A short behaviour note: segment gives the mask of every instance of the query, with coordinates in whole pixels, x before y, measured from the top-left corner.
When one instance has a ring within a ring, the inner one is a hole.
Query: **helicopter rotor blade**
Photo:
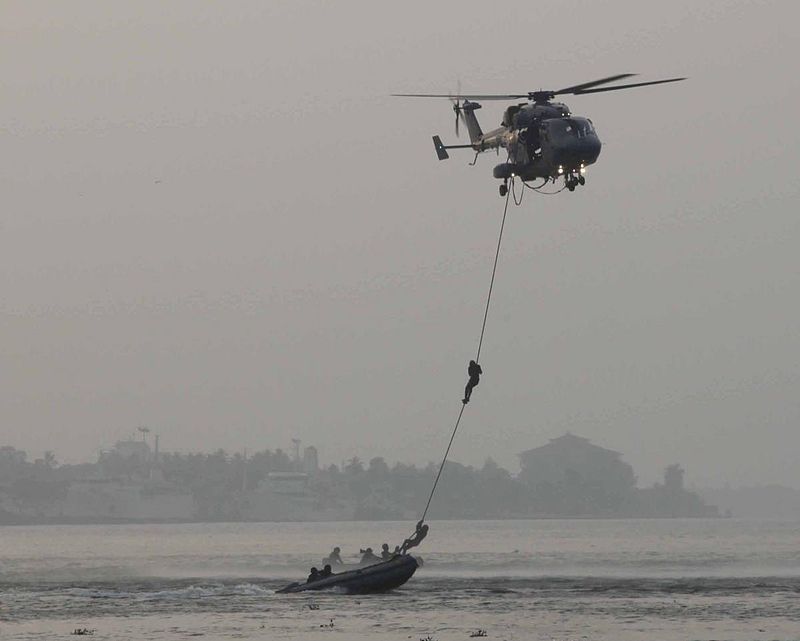
[[[637,74],[626,73],[612,76],[568,87],[552,92],[554,95],[565,94],[572,94],[593,87],[636,75]]]
[[[675,78],[637,83],[607,87],[596,88],[577,91],[573,92],[576,95],[604,92],[625,89],[650,85],[654,85],[675,82],[685,80],[685,76],[680,78]]]
[[[681,81],[687,78],[675,78],[637,83],[632,83],[607,87],[598,86],[637,75],[626,73],[612,76],[563,88],[556,91],[542,90],[533,92],[514,94],[471,94],[467,95],[423,94],[390,94],[394,97],[447,98],[451,100],[478,100],[482,101],[523,99],[536,101],[549,99],[556,96],[565,94],[578,95],[611,91]]]
[[[495,95],[497,94],[485,95],[472,94],[468,95],[459,95],[455,96],[451,94],[390,94],[394,97],[412,97],[435,98],[443,98],[463,100],[503,100],[526,99],[529,97],[529,93],[517,94]]]

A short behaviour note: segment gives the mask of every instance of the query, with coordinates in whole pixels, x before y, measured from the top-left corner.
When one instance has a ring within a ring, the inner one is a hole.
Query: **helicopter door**
[[[549,127],[547,122],[542,122],[539,128],[539,137],[542,145],[548,144],[550,139],[549,138]]]
[[[521,131],[520,130],[519,138],[521,142],[524,142],[529,159],[532,160],[541,155],[541,147],[539,131],[535,126],[531,126]]]
[[[542,157],[546,163],[551,164],[553,163],[553,147],[551,138],[550,123],[551,122],[545,121],[540,124],[539,131],[541,148],[539,152],[540,157]]]
[[[520,110],[521,107],[518,105],[512,105],[505,110],[501,125],[505,127],[512,127],[515,125],[514,120],[516,115]]]

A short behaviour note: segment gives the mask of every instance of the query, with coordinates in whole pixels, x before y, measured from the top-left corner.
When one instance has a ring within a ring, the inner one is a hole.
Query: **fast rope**
[[[493,266],[491,279],[486,302],[485,310],[475,362],[479,364],[481,349],[485,331],[494,283],[500,253],[501,245],[511,191],[511,189],[506,195],[504,210],[497,243],[496,253]],[[513,188],[513,179],[512,186]]]
[[[509,201],[513,190],[509,190],[506,195],[504,210],[498,238],[491,279],[486,302],[485,309],[475,361],[478,364],[485,332],[499,257],[504,228],[507,215]],[[463,403],[461,408],[443,458],[439,468],[420,521],[423,522],[426,516],[446,462],[452,445],[466,407],[466,403]]]
[[[512,197],[516,206],[520,206],[522,202],[525,192],[525,183],[520,179],[521,184],[522,182],[522,187],[520,192],[519,199],[517,199],[515,186],[516,182],[515,177],[512,177],[511,183],[511,187]]]
[[[457,419],[444,456],[439,468],[438,472],[433,485],[420,521],[420,523],[424,521],[443,470],[444,465],[446,461],[457,431],[466,406],[467,405],[463,403]]]

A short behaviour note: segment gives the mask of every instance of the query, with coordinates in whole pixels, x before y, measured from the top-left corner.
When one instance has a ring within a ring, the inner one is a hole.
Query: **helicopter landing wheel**
[[[508,191],[508,187],[506,183],[505,182],[499,186],[499,193],[501,197],[505,197],[507,195]]]
[[[578,181],[580,185],[584,185],[586,181],[585,182],[585,178],[583,175],[579,175],[581,176],[578,176]]]

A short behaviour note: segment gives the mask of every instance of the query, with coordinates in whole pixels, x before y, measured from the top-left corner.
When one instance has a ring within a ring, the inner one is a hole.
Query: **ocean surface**
[[[431,522],[431,532],[419,550],[425,564],[405,586],[386,595],[352,596],[335,593],[279,595],[274,590],[303,577],[335,544],[342,547],[343,557],[356,559],[359,546],[378,548],[385,540],[393,546],[413,531],[413,522],[279,523],[0,527],[0,639],[67,639],[75,629],[94,630],[93,639],[367,639],[443,641],[474,638],[483,630],[487,639],[582,640],[800,640],[800,522],[718,520],[571,520]]]

